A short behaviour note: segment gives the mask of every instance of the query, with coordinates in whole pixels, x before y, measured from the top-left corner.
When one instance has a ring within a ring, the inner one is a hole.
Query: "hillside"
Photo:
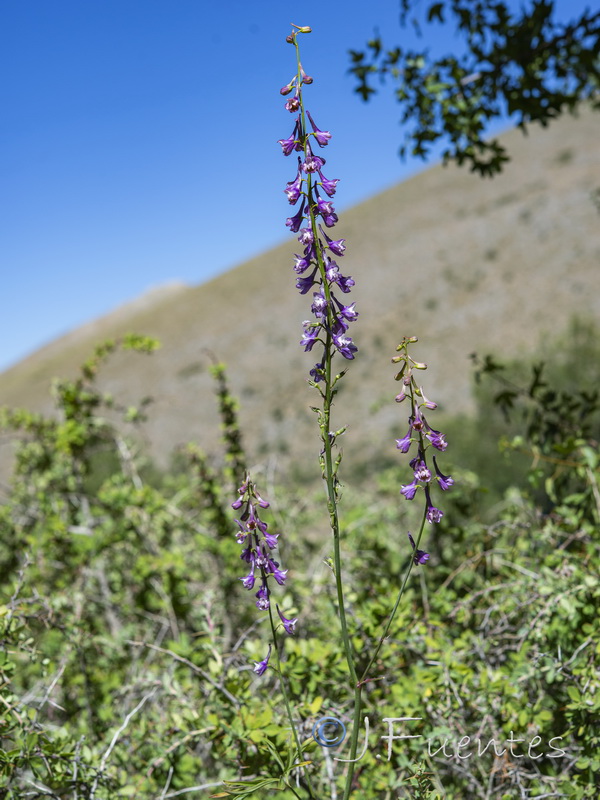
[[[345,440],[346,456],[367,463],[376,452],[393,452],[394,436],[404,432],[406,414],[392,402],[396,391],[390,359],[402,335],[418,335],[423,358],[428,362],[427,391],[448,413],[471,409],[469,353],[495,352],[510,356],[533,353],[543,336],[560,334],[574,315],[597,319],[600,314],[600,218],[597,205],[600,186],[599,117],[587,112],[579,118],[564,118],[545,129],[531,128],[528,137],[515,130],[503,135],[513,159],[501,176],[488,182],[452,166],[435,166],[342,213],[335,234],[348,240],[343,269],[357,281],[352,296],[360,315],[352,333],[360,351],[342,386],[343,409],[334,425],[350,424]],[[131,331],[158,337],[163,348],[150,358],[131,355],[117,355],[100,375],[101,387],[128,403],[150,394],[154,399],[144,431],[154,458],[164,465],[175,446],[194,439],[208,450],[215,449],[219,433],[207,352],[228,363],[231,388],[241,401],[241,416],[248,451],[256,461],[275,458],[276,469],[286,470],[318,449],[316,423],[309,407],[317,398],[305,382],[314,359],[300,349],[301,321],[309,316],[309,302],[295,290],[291,258],[297,244],[292,235],[288,242],[196,288],[175,285],[85,326],[44,347],[0,376],[0,404],[51,411],[50,378],[71,374],[97,341]],[[11,446],[4,443],[0,456],[5,465]]]

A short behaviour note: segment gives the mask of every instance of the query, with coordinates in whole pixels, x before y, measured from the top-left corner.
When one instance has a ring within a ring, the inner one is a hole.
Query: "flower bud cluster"
[[[256,606],[262,610],[268,610],[270,606],[270,594],[269,579],[273,578],[280,586],[285,583],[288,571],[280,569],[279,562],[273,558],[272,552],[277,546],[279,534],[269,533],[267,523],[260,519],[260,509],[269,508],[269,503],[261,497],[251,479],[247,477],[238,490],[239,497],[231,504],[233,509],[242,511],[240,518],[235,520],[239,527],[236,537],[239,544],[244,545],[240,558],[249,565],[249,573],[240,579],[246,589],[253,590],[258,579],[260,586],[256,594]],[[276,606],[278,614],[286,633],[293,634],[298,619],[287,619]]]
[[[346,359],[352,360],[358,349],[347,332],[350,323],[358,317],[353,304],[346,305],[336,297],[335,292],[349,293],[355,282],[351,277],[342,275],[335,259],[343,256],[346,248],[344,239],[333,239],[323,230],[332,228],[339,220],[331,199],[336,193],[338,179],[327,179],[322,171],[326,161],[314,151],[316,145],[319,149],[327,146],[331,138],[331,133],[318,128],[310,113],[303,107],[302,86],[313,82],[304,72],[298,56],[298,72],[281,91],[283,95],[294,95],[284,103],[287,110],[297,114],[291,136],[278,141],[285,157],[297,152],[297,170],[294,179],[288,182],[284,191],[290,204],[297,207],[296,213],[285,221],[292,232],[298,233],[298,240],[303,246],[303,253],[295,256],[294,272],[298,275],[296,286],[302,295],[313,290],[311,309],[315,319],[303,322],[304,333],[300,342],[306,353],[318,342],[324,346],[323,356],[310,373],[316,383],[323,380],[326,357],[337,352]],[[296,39],[297,33],[306,31],[300,29],[289,37],[299,51]]]
[[[435,454],[429,462],[431,448],[443,453],[447,448],[448,444],[443,433],[431,427],[427,421],[424,411],[437,409],[437,404],[427,398],[416,380],[415,373],[426,369],[427,365],[411,358],[408,353],[409,345],[418,341],[416,337],[405,338],[396,350],[401,354],[392,359],[392,363],[402,363],[400,370],[394,379],[402,382],[402,389],[395,399],[399,403],[408,401],[410,405],[410,415],[408,421],[408,429],[404,437],[396,440],[397,449],[406,455],[416,444],[416,453],[409,463],[413,473],[413,481],[401,486],[401,494],[408,500],[413,500],[420,489],[423,491],[425,499],[425,519],[430,523],[438,523],[443,516],[443,511],[433,505],[431,494],[432,486],[447,492],[454,483],[453,477],[442,473],[438,466]],[[409,532],[409,539],[413,548],[415,563],[422,564],[429,558],[428,554],[416,549],[414,542]]]

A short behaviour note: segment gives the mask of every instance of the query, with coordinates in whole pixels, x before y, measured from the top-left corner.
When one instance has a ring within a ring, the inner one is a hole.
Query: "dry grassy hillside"
[[[600,189],[599,117],[588,112],[578,119],[564,118],[547,129],[532,128],[528,137],[515,130],[504,135],[512,160],[501,177],[485,181],[453,166],[434,167],[344,212],[335,233],[348,239],[343,271],[357,281],[352,297],[361,316],[351,331],[360,351],[343,382],[336,425],[350,423],[345,443],[346,457],[367,463],[375,452],[393,449],[393,432],[403,433],[405,412],[392,402],[396,391],[390,359],[402,335],[416,335],[430,368],[426,376],[427,392],[448,411],[469,410],[471,373],[468,355],[475,350],[511,356],[533,352],[543,336],[562,332],[573,315],[597,319],[600,313],[600,219],[597,196]],[[314,359],[300,349],[301,321],[309,316],[309,301],[295,291],[291,257],[298,245],[291,235],[289,242],[198,287],[171,286],[55,341],[0,376],[0,403],[50,411],[49,383],[54,375],[70,375],[96,342],[131,330],[158,337],[164,346],[152,358],[119,354],[101,374],[101,387],[130,403],[148,394],[155,398],[145,430],[154,457],[164,464],[175,445],[194,439],[209,450],[217,446],[218,424],[208,366],[207,349],[228,364],[231,387],[240,398],[246,443],[254,460],[274,457],[282,470],[318,452],[315,418],[307,407],[317,399],[305,382]]]

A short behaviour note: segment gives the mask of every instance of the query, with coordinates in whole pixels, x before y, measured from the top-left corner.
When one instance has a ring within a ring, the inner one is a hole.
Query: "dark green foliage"
[[[434,142],[441,140],[445,143],[444,160],[455,159],[459,165],[466,163],[483,177],[500,173],[509,156],[497,139],[486,140],[485,131],[489,122],[505,114],[511,115],[523,130],[533,121],[545,126],[566,111],[572,112],[584,101],[590,100],[598,107],[597,94],[600,82],[600,12],[588,10],[568,24],[560,24],[554,19],[554,0],[533,0],[514,13],[505,2],[494,0],[449,0],[430,2],[421,10],[415,0],[401,0],[401,22],[404,27],[409,20],[419,29],[418,15],[423,12],[425,24],[450,21],[462,41],[459,54],[432,59],[427,50],[404,50],[400,47],[386,49],[379,35],[368,41],[365,50],[350,50],[351,71],[359,81],[355,90],[366,102],[376,91],[372,84],[373,78],[392,79],[397,87],[396,96],[402,110],[401,122],[413,124],[399,153],[427,157]]]
[[[145,480],[131,440],[105,420],[104,401],[94,385],[95,368],[56,393],[59,416],[50,420],[21,411],[3,411],[2,427],[22,430],[9,502],[0,508],[0,795],[10,799],[117,800],[117,798],[206,797],[226,793],[258,799],[308,797],[290,769],[294,757],[277,677],[272,668],[260,679],[251,671],[253,662],[263,659],[268,632],[252,596],[237,579],[244,571],[229,503],[229,462],[205,455],[195,444],[179,453],[177,473],[152,486]],[[427,567],[414,570],[404,602],[364,690],[365,708],[372,730],[364,757],[357,764],[353,800],[519,798],[523,786],[530,797],[596,798],[600,712],[600,547],[595,507],[585,488],[597,486],[600,472],[591,430],[563,428],[555,435],[550,388],[537,380],[531,397],[514,397],[515,411],[523,400],[539,404],[524,439],[551,454],[567,429],[578,443],[568,454],[568,482],[553,481],[554,501],[549,512],[514,486],[491,523],[482,522],[479,478],[461,469],[452,470],[457,484],[447,493],[444,519],[428,531],[424,545],[432,555]],[[317,796],[329,797],[335,780],[340,797],[344,765],[326,758],[347,757],[347,743],[328,755],[310,738],[314,721],[333,714],[350,726],[351,698],[335,612],[335,586],[327,562],[332,554],[319,493],[278,488],[270,498],[276,529],[282,531],[282,561],[293,573],[290,586],[278,589],[277,602],[287,614],[301,617],[296,637],[284,639],[284,672]],[[399,485],[407,480],[406,469],[397,466],[380,473],[369,492],[346,485],[342,497],[345,580],[354,648],[366,664],[388,615],[410,554],[405,531],[414,529],[413,504],[400,501]],[[394,733],[422,737],[394,741],[387,761],[387,717],[413,716],[421,719],[395,728]],[[498,758],[489,751],[479,757],[476,742],[527,740]],[[527,752],[552,754],[550,740],[568,756],[530,759]],[[473,756],[462,761],[452,754],[465,735],[472,741],[459,752]],[[257,791],[245,791],[240,780],[255,779]],[[97,469],[95,458],[102,452],[106,465]]]

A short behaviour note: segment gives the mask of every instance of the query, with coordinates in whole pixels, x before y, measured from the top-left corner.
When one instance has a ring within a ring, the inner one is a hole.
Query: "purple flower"
[[[308,245],[312,245],[314,239],[312,230],[309,226],[301,230],[298,239],[302,244]]]
[[[406,485],[402,485],[400,491],[403,496],[408,500],[412,500],[415,496],[418,485],[416,480],[413,480],[413,482]]]
[[[270,558],[266,558],[267,564],[267,574],[272,575],[275,579],[279,585],[284,585],[287,576],[288,570],[283,570],[279,569],[279,563]]]
[[[314,382],[318,383],[324,380],[324,362],[319,362],[310,370],[310,374]]]
[[[421,415],[418,406],[414,405],[414,413],[411,419],[411,423],[413,430],[417,431],[421,431],[424,427],[426,423],[424,419]]]
[[[432,505],[429,492],[429,489],[426,485],[425,489],[426,493],[426,500],[427,504],[426,513],[426,518],[428,522],[433,523],[438,523],[443,516],[443,512],[437,508]]]
[[[407,433],[402,439],[396,440],[397,449],[400,449],[402,453],[407,453],[409,450],[412,442],[411,433],[412,428],[410,426]]]
[[[349,360],[354,360],[354,354],[358,349],[352,341],[351,337],[343,335],[332,336],[333,343],[343,357]]]
[[[443,491],[447,491],[454,484],[454,480],[451,476],[442,474],[438,467],[435,456],[434,455],[433,461],[436,474],[440,487]]]
[[[448,444],[445,439],[445,434],[439,432],[433,429],[429,428],[426,436],[434,447],[438,450],[443,452],[447,449]]]
[[[427,508],[426,517],[427,521],[431,523],[436,523],[440,522],[440,521],[443,516],[443,512],[439,509],[433,506],[429,505]]]
[[[408,532],[408,536],[409,540],[414,552],[414,563],[417,565],[421,565],[426,563],[429,559],[429,554],[422,550],[416,549],[415,542],[410,532]]]
[[[305,150],[305,159],[302,165],[302,170],[307,173],[313,173],[318,171],[326,163],[324,159],[319,156],[313,154],[310,147],[310,144],[307,142]]]
[[[311,350],[318,338],[320,331],[320,325],[306,321],[303,324],[305,329],[300,344],[304,347],[305,353]]]
[[[294,150],[297,142],[297,135],[299,127],[299,122],[297,119],[292,135],[287,139],[282,139],[277,142],[282,146],[283,154],[286,156],[290,155]]]
[[[304,199],[299,210],[294,216],[287,219],[285,225],[289,227],[292,232],[297,232],[299,229],[303,219],[305,204]]]
[[[298,618],[291,619],[287,619],[281,612],[278,605],[276,603],[276,608],[281,621],[285,630],[289,635],[293,635],[295,631],[295,627],[297,622],[298,622]]]
[[[411,467],[413,468],[414,472],[415,479],[425,482],[429,482],[431,478],[431,473],[424,461],[414,458],[410,463]]]
[[[294,269],[296,273],[300,274],[306,270],[311,264],[311,260],[310,256],[306,254],[302,257],[296,254],[295,255],[295,260]]]
[[[255,662],[255,666],[254,666],[253,670],[257,675],[262,676],[267,668],[271,653],[272,648],[270,643],[269,645],[267,656],[263,660],[259,662]]]
[[[324,177],[320,169],[318,173],[321,179],[320,185],[328,196],[331,197],[335,195],[336,191],[337,183],[339,183],[339,179],[334,179],[330,180]]]
[[[315,284],[314,276],[316,269],[310,276],[303,278],[298,278],[296,282],[296,287],[300,292],[302,294],[306,294]]]
[[[276,548],[279,534],[272,534],[264,531],[264,538],[267,545],[270,549]]]
[[[332,294],[332,297],[338,308],[342,317],[349,321],[353,321],[357,319],[359,315],[354,309],[355,302],[348,306],[342,305]]]
[[[254,586],[255,581],[254,570],[254,564],[251,572],[246,576],[238,579],[242,581],[244,588],[251,590]]]
[[[284,191],[290,204],[293,205],[297,202],[302,192],[302,185],[303,179],[300,167],[299,166],[296,178],[293,182],[288,182]],[[298,159],[299,163],[300,165],[300,159]]]
[[[269,591],[267,583],[266,578],[263,578],[263,582],[260,588],[256,594],[257,601],[256,602],[256,606],[261,610],[266,610],[270,607],[269,595]]]
[[[330,239],[320,227],[321,232],[326,240],[327,242],[327,246],[332,252],[341,257],[344,253],[346,249],[344,242],[345,242],[345,239],[335,240]]]
[[[322,131],[318,129],[313,120],[309,112],[307,111],[307,115],[314,133],[314,135],[318,143],[321,147],[326,146],[331,138],[331,133],[326,131]]]
[[[326,315],[328,304],[327,300],[324,294],[324,290],[321,288],[319,292],[313,293],[313,302],[311,306],[311,310],[318,319]]]

